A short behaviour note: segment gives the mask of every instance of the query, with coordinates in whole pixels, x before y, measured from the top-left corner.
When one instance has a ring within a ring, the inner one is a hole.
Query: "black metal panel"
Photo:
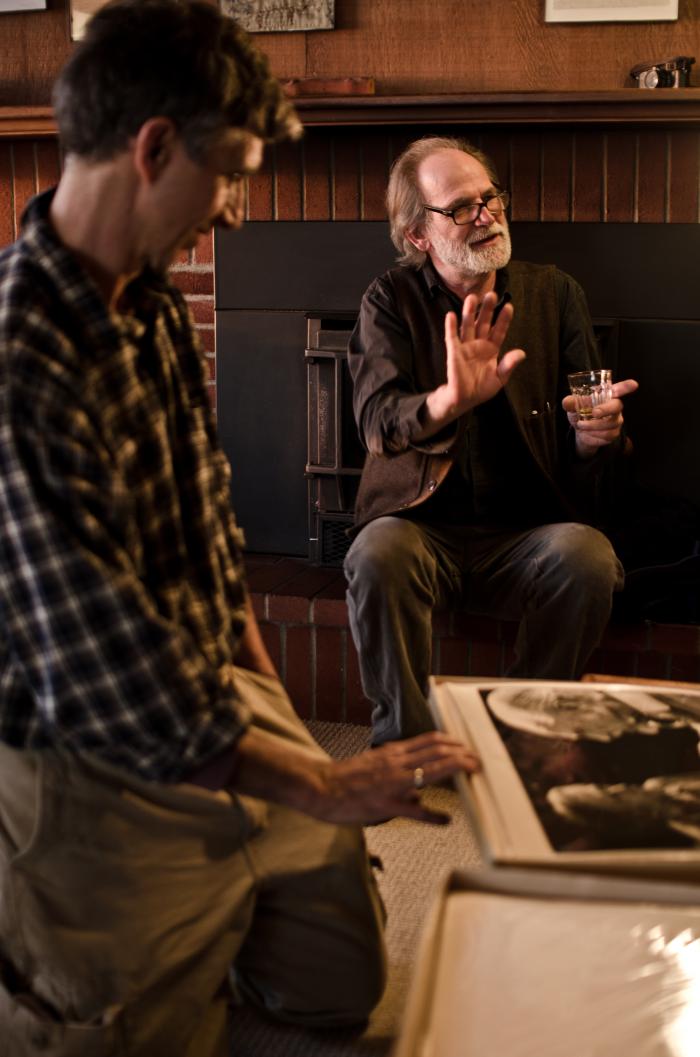
[[[300,313],[217,312],[217,399],[219,436],[233,467],[232,496],[238,520],[245,531],[249,550],[303,556],[308,556],[307,489],[305,475],[306,453],[306,370],[304,360],[306,336],[306,318]]]
[[[222,308],[290,310],[318,313],[331,310],[356,311],[363,293],[372,279],[392,265],[395,255],[385,222],[250,222],[237,232],[216,232],[217,307]],[[577,278],[586,291],[593,315],[599,316],[670,319],[691,319],[697,316],[697,277],[700,272],[700,224],[523,223],[512,224],[513,251],[516,258],[556,264]]]
[[[643,320],[621,320],[619,327],[619,349],[616,373],[617,378],[634,377],[640,382],[639,391],[625,400],[626,425],[634,443],[638,484],[659,493],[692,501],[700,508],[700,322],[683,322]]]
[[[219,309],[269,309],[298,310],[319,314],[335,310],[356,312],[366,288],[374,277],[392,265],[396,255],[389,238],[387,224],[370,222],[249,222],[238,232],[216,231],[216,302]]]

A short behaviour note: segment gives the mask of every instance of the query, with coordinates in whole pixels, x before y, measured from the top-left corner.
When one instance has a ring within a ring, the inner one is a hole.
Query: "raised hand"
[[[494,323],[493,318],[498,296],[493,292],[486,294],[477,316],[478,298],[472,293],[465,298],[461,320],[458,327],[456,312],[449,312],[445,319],[445,338],[447,362],[447,381],[428,396],[426,404],[428,422],[435,431],[474,407],[492,398],[506,383],[518,363],[525,359],[525,353],[522,349],[509,350],[499,361],[498,357],[513,316],[512,304],[505,304]]]

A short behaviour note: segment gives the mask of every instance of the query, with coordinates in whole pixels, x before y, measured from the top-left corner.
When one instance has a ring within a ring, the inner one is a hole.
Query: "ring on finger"
[[[423,767],[415,767],[413,774],[413,785],[416,790],[420,790],[424,788],[425,784],[425,773]]]

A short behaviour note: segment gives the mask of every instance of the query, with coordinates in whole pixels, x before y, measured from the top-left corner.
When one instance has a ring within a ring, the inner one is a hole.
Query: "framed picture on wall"
[[[678,20],[678,0],[545,0],[545,22],[655,21],[660,20]]]
[[[247,32],[276,32],[334,29],[334,0],[307,0],[303,4],[296,0],[219,0],[220,7],[225,14],[235,19]]]
[[[0,13],[5,12],[10,12],[30,10],[39,10],[47,8],[47,0],[0,0]]]
[[[108,1],[106,0],[70,0],[70,17],[71,39],[76,41],[82,38],[86,25],[90,17],[101,7]]]
[[[430,703],[438,728],[467,742],[481,758],[481,769],[470,776],[456,777],[465,805],[479,837],[485,859],[494,865],[555,867],[698,880],[700,873],[700,691],[630,684],[431,678]]]

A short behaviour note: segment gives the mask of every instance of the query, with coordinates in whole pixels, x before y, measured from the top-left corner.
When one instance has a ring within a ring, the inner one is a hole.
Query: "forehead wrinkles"
[[[486,191],[493,187],[491,179],[481,162],[457,150],[444,150],[428,156],[420,165],[417,172],[419,186],[427,202],[440,205],[462,198],[466,200],[479,198]]]

